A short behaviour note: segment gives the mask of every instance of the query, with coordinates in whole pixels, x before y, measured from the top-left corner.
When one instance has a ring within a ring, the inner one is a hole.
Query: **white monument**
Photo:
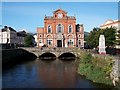
[[[104,35],[100,35],[99,40],[99,54],[104,54],[102,55],[106,54],[105,47],[105,39]]]

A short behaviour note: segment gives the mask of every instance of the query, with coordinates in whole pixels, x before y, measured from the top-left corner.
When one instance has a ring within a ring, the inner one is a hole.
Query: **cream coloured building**
[[[1,31],[0,29],[0,44],[4,44],[8,43],[9,44],[13,44],[17,43],[17,32],[13,29],[10,27],[5,26]]]
[[[100,26],[101,30],[102,29],[106,28],[109,27],[107,28],[114,27],[118,30],[120,30],[120,20],[112,20],[108,19],[105,23]],[[120,46],[116,45],[116,48],[120,48]],[[118,39],[117,35],[116,38],[117,39]],[[117,31],[116,30],[116,32],[117,32]]]

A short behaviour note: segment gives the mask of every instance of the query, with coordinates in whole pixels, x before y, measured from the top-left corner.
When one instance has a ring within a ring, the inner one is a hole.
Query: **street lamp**
[[[62,32],[63,40],[63,48],[65,45],[65,37],[63,33]]]

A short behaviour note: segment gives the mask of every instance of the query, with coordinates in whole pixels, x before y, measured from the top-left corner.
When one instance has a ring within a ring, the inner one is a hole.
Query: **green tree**
[[[84,39],[86,42],[89,35],[89,33],[88,32],[84,32]]]
[[[90,46],[88,47],[94,48],[92,47],[97,47],[98,43],[98,37],[99,39],[98,35],[99,37],[98,32],[98,28],[93,28],[93,29],[90,33],[87,39],[87,44]]]
[[[34,45],[33,40],[33,36],[29,34],[25,37],[25,46],[28,47],[29,47]]]
[[[120,45],[120,28],[117,32],[116,37],[117,37],[116,41],[116,45]]]
[[[116,28],[112,27],[104,29],[103,35],[104,34],[105,35],[106,45],[107,46],[114,46],[115,45],[116,37],[115,38],[116,34]]]
[[[87,39],[87,44],[92,48],[96,47],[95,48],[99,45],[99,38],[102,33],[105,37],[105,40],[106,46],[114,46],[115,45],[116,37],[115,39],[116,28],[111,27],[109,28],[102,29],[98,28],[93,28],[93,29],[90,33]]]

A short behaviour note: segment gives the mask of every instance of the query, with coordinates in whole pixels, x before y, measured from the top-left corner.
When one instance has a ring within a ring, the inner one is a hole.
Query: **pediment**
[[[52,13],[56,14],[54,13],[59,13],[59,12],[67,14],[67,12],[61,9],[58,9]]]
[[[112,20],[107,20],[103,25],[109,24],[115,22]]]

